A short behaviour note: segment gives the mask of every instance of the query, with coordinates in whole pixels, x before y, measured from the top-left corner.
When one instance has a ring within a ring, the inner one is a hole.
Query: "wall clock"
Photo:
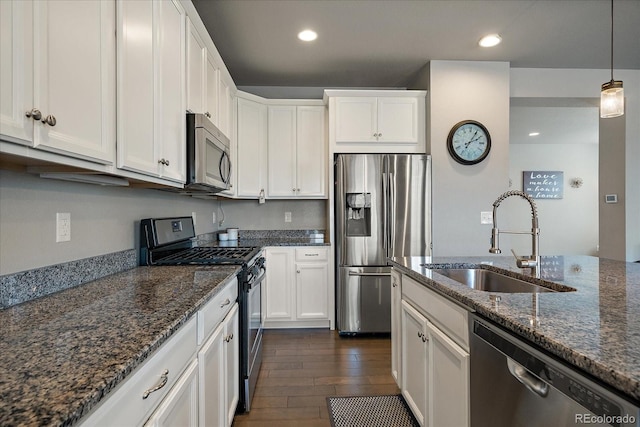
[[[478,122],[473,120],[465,120],[454,125],[449,133],[447,140],[448,151],[454,160],[463,165],[471,165],[479,163],[487,157],[491,148],[491,138],[489,133],[485,126]]]

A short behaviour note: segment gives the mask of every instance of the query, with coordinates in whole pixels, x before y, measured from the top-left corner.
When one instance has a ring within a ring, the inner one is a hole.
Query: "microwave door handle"
[[[224,151],[223,150],[219,163],[219,173],[221,178],[223,182],[228,183],[229,174],[228,173],[226,177],[225,175],[225,171],[223,171],[223,165],[228,156],[226,152]],[[225,162],[230,166],[230,162]],[[231,168],[226,168],[229,169]]]

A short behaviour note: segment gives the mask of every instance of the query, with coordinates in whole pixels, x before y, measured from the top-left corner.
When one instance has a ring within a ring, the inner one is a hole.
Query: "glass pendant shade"
[[[600,113],[600,118],[611,118],[621,116],[624,114],[624,100],[623,81],[610,81],[602,84],[601,96]]]

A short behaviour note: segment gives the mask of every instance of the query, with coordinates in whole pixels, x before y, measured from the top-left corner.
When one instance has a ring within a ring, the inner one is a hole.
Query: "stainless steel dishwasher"
[[[475,315],[471,315],[469,320],[470,332],[470,385],[471,427],[514,427],[619,426],[623,427],[640,426],[640,404],[624,398],[592,380],[572,367],[541,352],[525,342],[495,325]]]

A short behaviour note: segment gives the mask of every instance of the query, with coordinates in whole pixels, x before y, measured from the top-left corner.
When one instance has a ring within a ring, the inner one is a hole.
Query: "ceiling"
[[[411,0],[192,0],[237,86],[363,87],[407,87],[422,67],[432,60],[507,61],[515,68],[567,68],[608,69],[610,65],[610,2],[606,0]],[[640,0],[614,0],[614,69],[640,69]],[[500,33],[503,43],[493,48],[479,48],[476,42],[486,33]],[[313,28],[319,35],[315,42],[305,43],[297,40],[296,33],[307,28]],[[609,73],[604,73],[603,81],[609,80]]]

